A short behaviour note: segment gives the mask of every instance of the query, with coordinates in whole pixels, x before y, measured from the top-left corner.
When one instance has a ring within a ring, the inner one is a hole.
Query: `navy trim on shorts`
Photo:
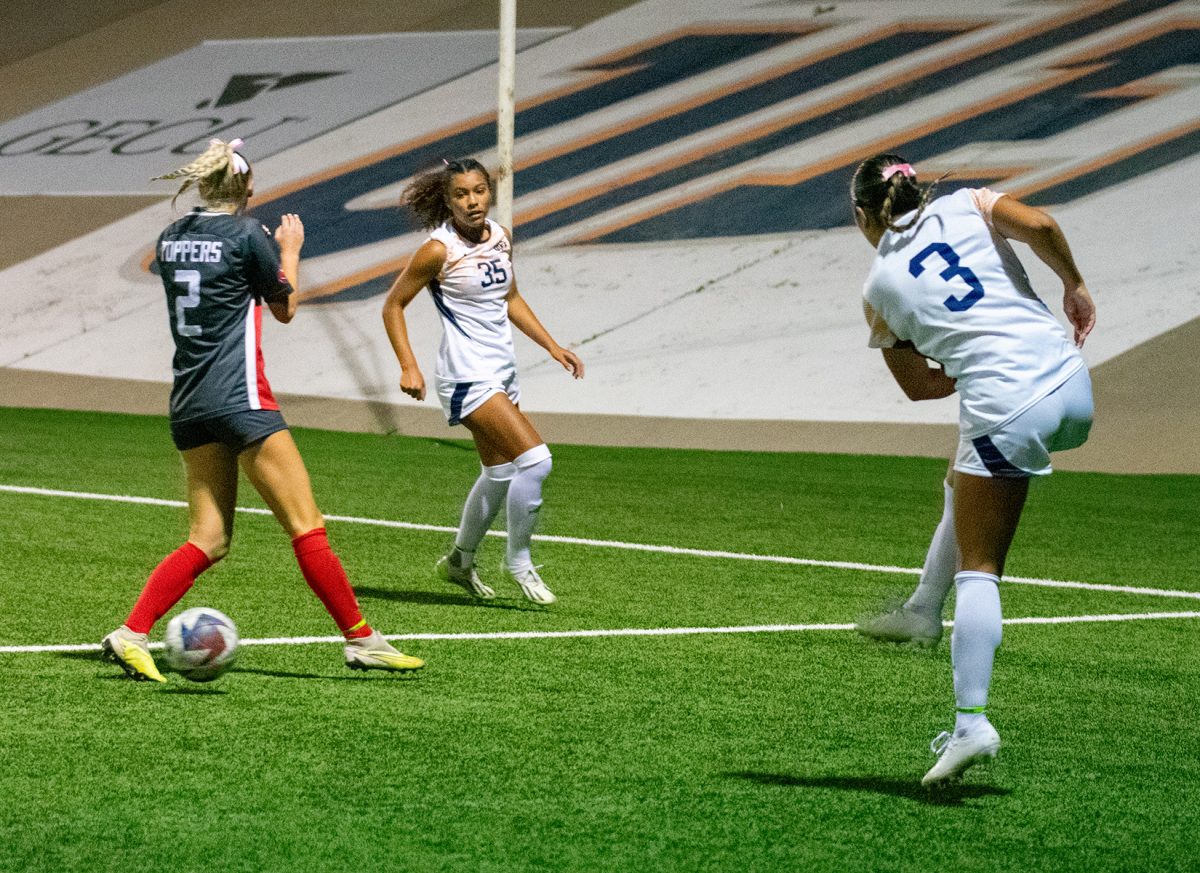
[[[454,426],[461,423],[462,406],[469,390],[476,383],[472,382],[462,382],[457,383],[451,398],[450,407],[449,425]]]
[[[985,467],[995,478],[1029,478],[1030,474],[1017,467],[1007,460],[987,435],[971,439],[972,443]]]

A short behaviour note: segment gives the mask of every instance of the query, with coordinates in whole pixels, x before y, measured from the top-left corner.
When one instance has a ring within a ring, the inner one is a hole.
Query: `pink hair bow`
[[[881,171],[882,179],[885,181],[889,180],[891,176],[898,172],[909,178],[915,178],[916,174],[911,165],[907,163],[890,165]]]

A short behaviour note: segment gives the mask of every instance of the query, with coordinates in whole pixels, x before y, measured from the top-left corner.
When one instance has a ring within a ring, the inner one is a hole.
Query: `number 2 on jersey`
[[[480,288],[487,288],[497,284],[501,284],[508,280],[507,272],[504,268],[501,260],[494,259],[489,261],[479,263],[480,269],[484,272],[484,276],[480,283]]]
[[[970,293],[961,298],[951,295],[942,302],[950,311],[959,312],[969,309],[979,300],[983,298],[985,293],[982,284],[973,271],[966,267],[961,266],[959,256],[949,244],[936,242],[929,245],[909,261],[909,273],[914,277],[920,276],[925,269],[924,262],[931,254],[939,254],[948,267],[939,274],[944,281],[949,282],[956,277],[961,278],[971,289]]]
[[[175,270],[174,279],[175,284],[185,286],[188,294],[179,296],[175,300],[176,326],[178,336],[199,336],[203,333],[201,325],[187,325],[185,315],[187,309],[194,308],[200,305],[200,290],[201,276],[198,270]]]

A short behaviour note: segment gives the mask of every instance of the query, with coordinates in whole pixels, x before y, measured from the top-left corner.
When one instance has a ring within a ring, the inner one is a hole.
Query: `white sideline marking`
[[[823,623],[819,624],[788,624],[709,627],[595,629],[563,631],[526,631],[394,634],[385,635],[386,639],[396,641],[458,641],[616,637],[683,636],[694,635],[769,633],[854,630],[853,623]],[[1200,611],[1036,617],[1023,617],[1004,619],[1003,624],[1020,625],[1038,625],[1122,622],[1126,621],[1200,618]],[[0,654],[21,653],[81,652],[101,651],[100,644],[79,644],[0,646]],[[240,640],[242,646],[299,645],[345,642],[341,636],[307,636],[252,639]],[[152,642],[149,648],[162,649],[162,642]],[[948,629],[953,622],[943,622]]]
[[[759,562],[896,574],[919,575],[922,569],[884,565],[690,548],[552,535],[535,534],[532,539],[544,542],[698,557]],[[1200,591],[1191,591],[1011,576],[1005,576],[1003,582],[1038,586],[1200,600]],[[188,505],[183,501],[152,498],[69,491],[0,484],[0,492],[182,508]],[[355,524],[429,532],[456,533],[457,527],[350,516],[324,514],[326,520]],[[236,512],[257,515],[272,515],[267,508],[237,507]],[[489,536],[507,538],[505,531],[488,531]]]

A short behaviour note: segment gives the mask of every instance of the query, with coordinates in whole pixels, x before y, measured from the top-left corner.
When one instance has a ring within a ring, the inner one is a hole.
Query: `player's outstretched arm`
[[[1096,315],[1095,306],[1082,277],[1075,263],[1065,236],[1054,218],[1042,210],[1028,206],[1009,196],[1002,196],[996,202],[992,211],[993,226],[1005,237],[1026,243],[1042,261],[1053,270],[1063,282],[1064,294],[1063,303],[1064,311],[1074,330],[1074,342],[1081,348],[1094,326]]]
[[[428,240],[419,248],[390,289],[383,306],[382,317],[390,341],[402,371],[400,385],[402,392],[418,400],[424,400],[426,392],[425,382],[409,340],[404,310],[417,294],[435,278],[444,266],[446,255],[445,245],[435,240]]]
[[[918,353],[912,346],[905,345],[882,349],[884,360],[896,381],[909,399],[916,401],[946,397],[955,392],[955,380],[947,376],[941,367],[931,368],[926,358]]]
[[[553,359],[559,363],[578,380],[584,377],[584,364],[576,353],[559,345],[540,322],[526,301],[520,294],[514,281],[507,297],[508,314],[510,319],[523,333],[548,352]]]
[[[548,352],[552,358],[577,379],[584,378],[584,365],[581,359],[572,351],[558,345],[533,312],[525,299],[521,296],[515,278],[506,299],[509,318],[523,333]],[[513,242],[513,234],[509,227],[501,227],[511,246]]]

